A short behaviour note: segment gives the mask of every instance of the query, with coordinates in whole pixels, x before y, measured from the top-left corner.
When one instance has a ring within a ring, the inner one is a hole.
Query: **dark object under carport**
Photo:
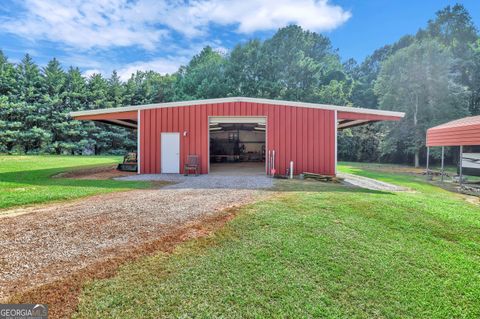
[[[137,153],[133,152],[131,152],[124,156],[123,163],[119,164],[118,163],[117,170],[124,171],[133,172],[137,172],[138,168],[137,159]]]

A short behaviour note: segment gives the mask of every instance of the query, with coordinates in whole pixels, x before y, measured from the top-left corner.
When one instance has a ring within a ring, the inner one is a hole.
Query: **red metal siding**
[[[207,173],[209,157],[208,116],[265,116],[267,120],[267,152],[275,150],[276,155],[275,164],[278,173],[285,174],[290,162],[294,160],[295,174],[299,174],[306,171],[323,174],[335,175],[335,111],[330,110],[241,102],[232,102],[204,105],[160,108],[141,110],[140,140],[141,168],[141,174],[156,173],[161,173],[160,134],[164,132],[180,132],[180,169],[182,174],[185,160],[188,154],[196,154],[200,156],[201,166],[201,173]],[[185,137],[182,132],[188,132]]]

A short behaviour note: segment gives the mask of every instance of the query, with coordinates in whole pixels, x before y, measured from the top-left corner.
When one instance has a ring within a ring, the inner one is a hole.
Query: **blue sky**
[[[66,68],[71,65],[80,67],[84,74],[100,73],[109,75],[115,68],[124,80],[137,69],[144,70],[152,69],[162,73],[172,73],[206,45],[227,53],[235,44],[253,38],[268,38],[280,27],[293,23],[299,24],[306,29],[327,35],[344,60],[352,57],[360,61],[378,47],[394,42],[403,35],[414,33],[433,17],[435,12],[449,4],[462,3],[469,11],[476,25],[480,27],[480,0],[453,1],[439,0],[261,0],[197,0],[193,1],[171,0],[109,0],[91,1],[73,0],[69,2],[60,0],[5,0],[0,3],[0,47],[12,62],[18,62],[26,52],[30,53],[38,64],[43,65],[53,57],[58,58]]]

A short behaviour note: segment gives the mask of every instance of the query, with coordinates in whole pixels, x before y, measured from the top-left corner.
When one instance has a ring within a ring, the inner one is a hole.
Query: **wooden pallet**
[[[304,172],[303,175],[304,179],[313,179],[318,181],[327,182],[333,182],[338,183],[342,181],[343,180],[339,178],[334,176],[324,175],[306,172]]]

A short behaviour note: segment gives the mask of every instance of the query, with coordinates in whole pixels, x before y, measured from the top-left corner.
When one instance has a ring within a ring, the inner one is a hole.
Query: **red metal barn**
[[[131,106],[75,112],[71,114],[75,119],[99,121],[136,129],[138,133],[139,174],[184,173],[184,165],[188,155],[197,155],[200,160],[200,170],[202,174],[209,173],[217,163],[227,163],[250,162],[261,165],[263,172],[268,173],[267,167],[271,166],[275,168],[277,174],[286,174],[292,160],[295,174],[309,172],[328,175],[336,175],[337,134],[338,130],[371,122],[387,120],[397,121],[404,117],[403,113],[397,112],[319,104],[239,97]]]

